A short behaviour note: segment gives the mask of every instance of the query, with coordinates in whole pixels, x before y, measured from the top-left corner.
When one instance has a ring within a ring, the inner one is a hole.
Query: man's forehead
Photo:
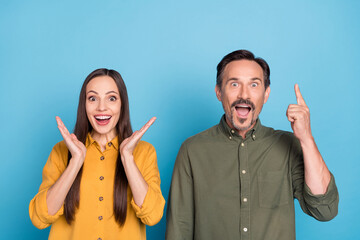
[[[259,64],[257,62],[249,60],[237,60],[231,62],[227,64],[224,70],[224,76],[223,74],[224,79],[237,78],[258,78],[263,81],[263,70]]]

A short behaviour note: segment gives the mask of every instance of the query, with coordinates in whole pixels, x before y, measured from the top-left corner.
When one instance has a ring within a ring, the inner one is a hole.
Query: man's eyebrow
[[[240,78],[233,77],[232,78],[226,79],[226,83],[228,83],[230,81],[238,81],[239,79]],[[253,81],[257,81],[257,80],[261,82],[262,82],[262,79],[257,77],[252,78],[249,80]]]
[[[224,82],[228,83],[230,81],[238,81],[239,79],[235,77],[231,77],[233,78],[226,79],[226,81]]]
[[[250,79],[252,81],[260,80],[258,81],[262,82],[262,79],[260,78],[255,77]]]

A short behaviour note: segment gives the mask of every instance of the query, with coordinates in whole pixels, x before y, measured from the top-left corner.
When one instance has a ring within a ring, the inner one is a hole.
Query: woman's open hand
[[[156,117],[152,117],[140,130],[134,132],[132,135],[124,140],[123,141],[120,145],[120,151],[121,159],[123,160],[132,155],[135,148],[142,137],[148,129],[154,122],[156,119]]]
[[[60,132],[63,137],[65,143],[72,156],[72,160],[73,159],[80,165],[78,166],[82,166],[83,163],[85,158],[86,152],[86,148],[84,144],[80,141],[79,141],[74,133],[70,134],[68,130],[65,126],[60,117],[56,116],[56,120],[58,125],[58,128]]]

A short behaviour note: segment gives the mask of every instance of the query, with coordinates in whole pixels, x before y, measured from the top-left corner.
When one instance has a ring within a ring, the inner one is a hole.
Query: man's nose
[[[238,98],[248,99],[249,95],[249,91],[248,90],[245,86],[241,86],[239,89],[238,94]]]

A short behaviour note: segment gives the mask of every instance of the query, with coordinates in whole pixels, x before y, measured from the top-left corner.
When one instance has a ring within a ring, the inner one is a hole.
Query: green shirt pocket
[[[288,197],[290,189],[289,188],[289,184],[287,180],[287,175],[282,171],[269,171],[258,174],[258,178],[259,196],[259,201],[260,207],[267,208],[275,208],[284,205],[288,204],[290,198]]]

